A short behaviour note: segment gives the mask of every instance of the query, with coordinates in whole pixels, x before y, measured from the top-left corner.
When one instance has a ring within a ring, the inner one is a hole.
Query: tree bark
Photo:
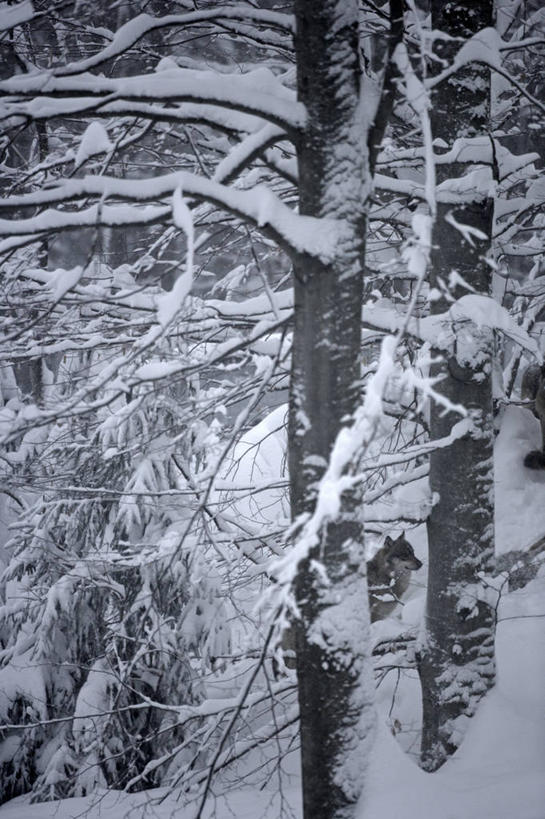
[[[466,718],[473,715],[480,699],[493,684],[495,676],[494,649],[495,617],[478,574],[492,567],[494,551],[493,462],[493,415],[491,373],[493,333],[468,320],[457,327],[454,349],[432,368],[432,374],[442,379],[436,389],[455,403],[466,407],[474,424],[471,432],[445,449],[436,450],[430,458],[430,487],[436,501],[428,520],[429,570],[425,626],[419,657],[423,702],[422,767],[436,771],[460,744]],[[492,202],[486,196],[463,208],[439,205],[433,240],[431,286],[442,294],[432,305],[432,315],[449,310],[448,292],[455,300],[470,291],[452,282],[452,272],[458,273],[478,294],[491,295],[491,268],[484,259],[489,250],[493,212]],[[432,120],[433,135],[451,143],[454,138],[482,136],[489,128],[490,71],[482,66],[469,66],[438,88],[433,97]],[[493,3],[432,1],[432,27],[454,37],[469,37],[493,23]],[[430,429],[432,439],[444,437],[459,416],[432,409]],[[473,247],[445,218],[451,210],[456,221],[479,229],[487,238],[474,240]],[[441,41],[436,50],[440,57],[450,62],[460,45],[454,41]],[[457,164],[450,167],[450,176],[460,177],[467,171]]]
[[[298,97],[306,106],[309,118],[298,147],[300,213],[343,221],[335,259],[330,263],[302,257],[295,261],[295,310],[289,424],[289,457],[292,518],[313,510],[317,488],[341,425],[348,423],[360,400],[360,344],[363,270],[369,173],[366,140],[367,130],[360,101],[360,70],[358,48],[358,3],[354,0],[295,0]],[[362,502],[357,492],[344,499],[340,518],[324,527],[319,544],[299,566],[295,590],[300,616],[295,625],[301,732],[304,816],[308,819],[353,818],[362,789],[365,766],[374,733],[373,685],[371,667]],[[321,564],[328,579],[314,569],[316,560]]]

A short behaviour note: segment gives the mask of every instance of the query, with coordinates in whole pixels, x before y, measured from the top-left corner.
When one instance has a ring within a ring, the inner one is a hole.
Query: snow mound
[[[529,410],[514,405],[506,409],[495,448],[496,533],[496,550],[497,554],[528,547],[545,534],[545,471],[527,469],[523,463],[524,456],[530,451],[541,448],[541,436],[539,423]]]
[[[289,502],[285,483],[287,479],[286,442],[287,405],[282,404],[270,413],[258,424],[246,432],[231,452],[224,477],[224,484],[230,486],[231,511],[246,524],[251,524],[252,528],[267,525],[286,525],[290,519]]]

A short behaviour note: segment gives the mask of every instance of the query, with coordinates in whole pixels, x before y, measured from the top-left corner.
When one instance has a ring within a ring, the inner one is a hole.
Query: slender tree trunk
[[[491,377],[492,332],[465,320],[457,326],[454,350],[435,366],[433,374],[443,378],[437,388],[454,403],[465,405],[473,421],[473,431],[447,448],[436,451],[430,460],[430,484],[436,500],[428,522],[429,572],[425,627],[419,662],[423,696],[422,765],[430,771],[439,768],[461,743],[465,719],[473,715],[480,699],[494,683],[494,616],[478,574],[491,566],[494,549],[493,463],[493,415]],[[474,240],[473,247],[446,218],[453,207],[439,206],[433,242],[431,285],[443,294],[433,305],[432,313],[439,314],[449,309],[446,290],[456,299],[470,292],[453,281],[452,274],[457,272],[478,294],[491,294],[491,267],[483,260],[489,250],[493,211],[492,203],[485,195],[477,201],[452,212],[457,222],[478,228],[487,238]],[[489,69],[474,65],[459,73],[434,94],[432,116],[433,135],[451,143],[453,139],[488,134],[490,83]],[[432,1],[432,27],[454,37],[468,37],[493,23],[493,2],[446,2]],[[457,415],[435,410],[430,421],[431,437],[438,438],[447,435]],[[460,43],[446,41],[437,48],[438,55],[450,62]],[[468,171],[454,164],[448,173],[455,178]]]
[[[366,222],[365,215],[369,180],[365,125],[360,104],[360,71],[358,51],[358,0],[295,0],[299,99],[307,106],[308,123],[298,148],[301,214],[343,220],[335,260],[328,263],[301,257],[295,264],[295,317],[289,427],[289,449],[292,517],[313,510],[317,484],[324,471],[336,436],[358,405],[360,392],[360,348],[362,285]],[[296,595],[301,617],[295,628],[301,728],[304,816],[308,819],[353,817],[362,788],[366,761],[374,732],[373,687],[368,640],[369,622],[365,569],[363,515],[359,496],[345,497],[340,518],[322,531],[320,543],[300,566],[296,582]],[[314,568],[318,561],[328,578]]]

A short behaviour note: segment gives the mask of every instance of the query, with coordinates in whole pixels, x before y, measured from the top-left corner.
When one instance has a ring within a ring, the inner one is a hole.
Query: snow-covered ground
[[[498,668],[497,685],[487,697],[469,726],[464,743],[442,769],[432,775],[421,772],[385,727],[381,729],[371,767],[367,803],[361,813],[361,819],[509,819],[545,819],[545,577],[543,573],[525,588],[507,595],[501,602],[496,644]]]
[[[497,685],[486,698],[469,726],[462,746],[440,771],[427,775],[415,765],[417,735],[400,734],[409,753],[405,753],[387,726],[395,713],[401,722],[411,718],[418,725],[418,685],[414,678],[402,683],[397,690],[395,709],[388,718],[395,679],[379,687],[378,704],[381,725],[369,771],[367,792],[360,810],[360,819],[545,819],[545,567],[527,587],[501,596],[496,644],[498,668]],[[527,547],[545,533],[545,473],[525,469],[521,461],[526,452],[539,446],[539,427],[528,411],[515,407],[507,409],[496,445],[497,531],[498,553]],[[183,810],[174,795],[158,802],[163,793],[156,791],[129,795],[117,792],[34,805],[22,797],[0,807],[0,819],[72,819],[85,815],[91,819],[142,819],[146,817],[195,819],[196,805]],[[281,816],[301,817],[297,780],[292,778],[280,794],[274,779],[266,790],[239,789],[220,799],[211,798],[203,816],[219,819],[277,819]],[[415,583],[411,599],[402,612],[403,625],[415,622],[422,607],[421,584]],[[420,552],[423,531],[410,534]]]

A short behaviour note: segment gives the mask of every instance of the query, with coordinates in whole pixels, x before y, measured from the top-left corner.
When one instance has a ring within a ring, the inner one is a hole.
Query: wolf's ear
[[[389,547],[393,545],[393,542],[390,536],[388,534],[385,539],[384,544],[385,547]]]

